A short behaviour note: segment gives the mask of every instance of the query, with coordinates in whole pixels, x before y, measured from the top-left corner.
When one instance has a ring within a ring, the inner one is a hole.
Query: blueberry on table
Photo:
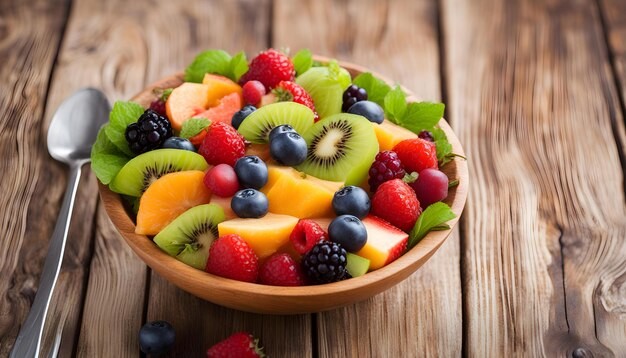
[[[300,164],[306,160],[308,148],[306,141],[296,132],[288,132],[286,133],[281,133],[275,134],[273,138],[270,139],[270,154],[272,158],[280,164],[288,166],[295,166]]]
[[[330,240],[340,244],[349,252],[356,252],[365,246],[367,239],[367,232],[365,226],[360,219],[352,215],[341,215],[334,219],[328,227],[328,232]]]
[[[245,188],[259,189],[267,183],[268,179],[268,169],[266,164],[257,156],[245,156],[238,159],[234,167],[238,179],[241,186]]]
[[[370,210],[371,206],[371,202],[369,196],[362,188],[355,186],[346,186],[335,193],[332,201],[332,205],[336,215],[353,215],[360,219],[366,217]]]
[[[274,127],[269,133],[268,140],[271,142],[274,137],[279,134],[284,133],[296,132],[294,128],[291,125],[285,124]]]
[[[167,139],[166,139],[161,146],[161,148],[178,149],[191,151],[195,152],[197,151],[195,147],[188,139],[177,137],[171,137]]]
[[[347,111],[349,113],[363,116],[372,122],[380,124],[384,121],[384,111],[381,106],[374,102],[370,101],[359,101],[352,105]]]
[[[254,189],[246,189],[236,192],[231,201],[231,208],[239,218],[259,218],[264,216],[267,214],[269,205],[267,197],[262,193]]]
[[[140,348],[143,353],[153,355],[162,355],[170,351],[175,341],[175,332],[173,326],[166,321],[153,321],[145,324],[139,331],[139,338]]]
[[[238,129],[241,124],[245,118],[246,118],[252,113],[258,109],[255,106],[251,105],[246,105],[240,110],[236,112],[233,116],[231,120],[231,125],[236,129]]]

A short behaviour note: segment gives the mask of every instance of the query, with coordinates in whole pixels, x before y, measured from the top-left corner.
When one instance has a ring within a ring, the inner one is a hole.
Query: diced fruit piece
[[[269,213],[263,217],[258,219],[235,219],[222,222],[218,225],[218,229],[220,236],[232,234],[238,234],[250,245],[260,259],[270,256],[289,241],[289,236],[298,222],[298,218],[292,216]]]
[[[186,82],[173,90],[166,102],[166,108],[167,116],[172,125],[173,128],[179,132],[182,127],[182,123],[192,117],[196,114],[205,110],[209,104],[209,94],[210,88],[208,85]]]
[[[220,99],[218,101],[216,105],[200,113],[194,115],[193,117],[198,118],[205,118],[209,119],[213,123],[220,122],[226,123],[230,125],[234,114],[238,112],[242,107],[242,101],[240,95],[236,93],[232,93],[227,95]]]
[[[361,276],[365,274],[368,270],[370,266],[370,260],[366,258],[347,252],[347,262],[346,269],[350,274],[353,278]]]
[[[248,116],[246,120],[242,122],[238,130],[247,140],[253,143],[267,143],[270,131],[275,127],[284,124],[289,124],[299,133],[303,133],[313,125],[314,121],[314,113],[304,105],[293,102],[280,102],[262,107]]]
[[[295,74],[294,66],[289,57],[282,53],[273,49],[269,49],[260,53],[252,59],[249,65],[249,70],[240,78],[240,83],[244,84],[249,81],[256,80],[262,83],[268,91],[276,86],[280,81],[293,81]]]
[[[262,351],[263,348],[258,346],[258,339],[255,339],[251,334],[243,332],[239,332],[216,344],[207,350],[207,358],[223,358],[238,357],[245,358],[264,357],[265,355]]]
[[[277,96],[279,101],[291,101],[302,104],[306,106],[312,110],[315,114],[315,121],[320,120],[316,112],[314,104],[312,99],[303,87],[294,82],[288,81],[281,81],[276,87],[273,91]]]
[[[417,180],[409,185],[413,188],[423,209],[436,202],[444,200],[448,194],[448,187],[449,181],[447,175],[436,169],[432,169],[425,169],[419,173]]]
[[[206,172],[204,179],[204,183],[213,194],[220,197],[232,197],[239,189],[239,184],[236,173],[232,167],[226,164],[220,164],[213,167]]]
[[[273,136],[270,140],[270,156],[279,164],[287,166],[295,166],[301,164],[307,158],[307,144],[303,137],[296,132],[289,132],[287,133],[280,133]]]
[[[257,156],[245,156],[237,160],[234,169],[239,182],[243,188],[259,189],[267,183],[268,179],[268,169],[266,163]]]
[[[345,88],[349,86],[351,79],[349,74],[345,69],[341,68],[337,74],[332,74],[328,67],[313,67],[295,79],[296,83],[302,86],[309,94],[313,100],[314,105],[320,118],[323,119],[331,115],[336,114],[341,112],[343,103],[342,96]]]
[[[230,125],[231,124],[237,130],[245,118],[247,118],[252,112],[256,111],[256,107],[252,105],[246,105],[240,110],[234,113],[231,119]]]
[[[266,162],[271,159],[271,157],[269,151],[269,145],[267,144],[251,144],[247,146],[245,153],[246,156],[258,156],[262,161]]]
[[[313,284],[322,284],[334,282],[342,280],[346,278],[346,250],[340,244],[327,241],[322,241],[314,246],[302,259],[301,263],[304,273]]]
[[[204,172],[196,170],[189,170],[167,174],[153,182],[143,194],[140,200],[139,210],[137,216],[137,223],[135,231],[137,234],[152,235],[156,235],[165,227],[181,214],[191,208],[198,205],[210,203],[211,193],[206,187],[203,182]]]
[[[352,215],[341,215],[334,219],[329,226],[328,230],[328,234],[331,241],[341,244],[348,252],[357,252],[367,243],[367,232],[362,222],[356,217]]]
[[[207,169],[208,165],[202,156],[193,152],[174,149],[158,149],[140,155],[132,159],[124,165],[110,184],[109,187],[114,192],[131,196],[138,197],[156,180],[166,174],[177,171],[196,170],[202,171]]]
[[[348,185],[359,185],[366,179],[368,171],[378,151],[378,145],[374,131],[369,121],[360,116],[343,113],[339,113],[322,120],[313,125],[310,129],[304,132],[303,136],[309,146],[307,160],[296,168],[301,171],[319,178],[334,181],[341,181]]]
[[[381,124],[372,123],[379,145],[381,151],[392,150],[394,146],[404,140],[417,138],[417,135],[410,131],[387,120],[382,122]]]
[[[405,250],[408,240],[408,234],[397,228],[385,221],[373,215],[370,215],[362,221],[366,228],[368,236],[367,242],[363,248],[356,253],[356,254],[369,260],[370,264],[369,270],[376,270],[390,263],[399,257]]]
[[[376,155],[375,160],[372,164],[368,172],[369,176],[368,183],[371,192],[375,192],[382,183],[394,179],[402,179],[406,173],[399,158],[395,152],[391,151],[382,151]]]
[[[334,194],[332,202],[333,208],[337,216],[344,215],[353,215],[360,219],[364,218],[369,212],[371,208],[371,201],[367,193],[362,188],[355,186],[347,186],[342,188]]]
[[[351,106],[347,111],[349,113],[363,116],[371,122],[379,124],[384,121],[384,111],[381,106],[374,102],[370,101],[359,101]]]
[[[234,212],[231,207],[231,201],[232,197],[221,197],[214,195],[211,199],[210,204],[214,204],[221,207],[224,213],[225,219],[225,220],[229,220],[234,219],[239,217],[234,213]]]
[[[361,88],[356,85],[352,84],[344,91],[342,99],[343,99],[342,110],[346,113],[350,107],[354,104],[359,101],[364,101],[368,99],[367,91],[363,88]]]
[[[158,356],[163,355],[170,351],[174,344],[175,338],[175,333],[174,329],[170,323],[166,321],[153,321],[145,324],[139,331],[139,340],[140,350],[147,355]]]
[[[268,211],[268,199],[264,194],[254,189],[244,189],[235,193],[235,194],[231,200],[231,209],[241,218],[260,218],[266,215]]]
[[[382,184],[375,193],[372,199],[372,208],[371,213],[389,222],[395,226],[407,232],[411,230],[421,213],[420,203],[411,187],[400,179],[393,179]]]
[[[250,104],[254,106],[257,106],[261,100],[261,99],[266,93],[265,86],[261,82],[254,80],[246,82],[243,86],[243,92],[242,92],[245,103]]]
[[[211,124],[203,141],[197,152],[204,157],[207,162],[212,165],[217,165],[222,163],[234,166],[237,160],[245,155],[245,144],[243,139],[239,133],[230,125],[222,122],[217,122]]]
[[[409,173],[414,172],[421,173],[422,170],[429,168],[438,169],[438,163],[436,153],[436,147],[434,143],[419,138],[415,138],[402,141],[395,146],[392,151],[396,152],[405,170]]]
[[[305,278],[301,270],[300,266],[292,257],[285,253],[276,253],[269,257],[260,268],[259,273],[259,283],[267,285],[280,286],[302,286],[305,282]]]
[[[202,83],[209,86],[208,95],[208,107],[218,106],[224,97],[228,95],[236,94],[241,104],[242,99],[242,87],[228,78],[223,76],[207,73],[205,75]]]
[[[290,240],[295,250],[301,255],[307,253],[316,244],[321,241],[328,241],[328,235],[321,227],[318,223],[312,220],[302,219],[298,223],[294,228],[290,236]]]
[[[269,211],[274,213],[291,215],[300,218],[307,218],[327,216],[333,215],[332,200],[334,193],[342,187],[342,182],[333,182],[322,180],[300,172],[292,168],[272,165],[268,165],[268,183],[260,190],[265,193],[269,201]]]
[[[273,93],[268,93],[262,97],[258,105],[258,108],[262,107],[278,102],[278,100],[277,96]]]
[[[247,282],[256,282],[258,275],[258,258],[248,243],[241,237],[235,234],[222,235],[214,241],[210,248],[209,255],[205,268],[206,272],[219,276],[236,280]]]
[[[170,255],[175,257],[180,261],[200,270],[204,270],[209,252],[210,247],[218,234],[217,225],[225,219],[222,208],[214,204],[206,204],[191,208],[180,215],[154,237],[154,241],[159,247]]]
[[[158,148],[163,144],[165,140],[172,136],[172,129],[170,123],[167,118],[159,114],[152,109],[148,109],[140,116],[137,122],[129,124],[125,130],[125,138],[128,144],[129,149],[136,154],[140,154]]]
[[[194,152],[196,152],[196,148],[195,147],[188,139],[177,137],[170,137],[164,141],[161,147],[161,148],[166,149],[175,149],[186,150]]]

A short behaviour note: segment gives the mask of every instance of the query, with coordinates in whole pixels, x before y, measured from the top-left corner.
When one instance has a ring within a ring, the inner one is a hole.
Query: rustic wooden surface
[[[7,0],[0,2],[0,152],[0,215],[0,358],[8,354],[35,294],[46,249],[66,183],[65,167],[49,159],[45,144],[46,129],[53,112],[64,97],[85,85],[103,88],[111,101],[130,97],[148,83],[180,70],[203,48],[245,49],[249,55],[269,46],[311,49],[317,53],[363,64],[399,81],[423,98],[447,102],[447,116],[468,153],[471,179],[470,195],[458,235],[453,236],[426,265],[400,285],[366,302],[327,313],[287,317],[256,315],[230,310],[194,298],[150,272],[124,244],[98,203],[95,178],[87,169],[82,179],[65,260],[45,332],[44,349],[48,353],[58,333],[62,337],[58,355],[138,357],[137,330],[146,320],[167,319],[177,327],[178,339],[173,356],[199,356],[210,345],[237,330],[248,330],[259,336],[271,356],[464,356],[481,357],[519,356],[626,357],[626,211],[624,191],[626,60],[626,6],[623,0],[488,0],[290,1],[286,0],[184,1]]]

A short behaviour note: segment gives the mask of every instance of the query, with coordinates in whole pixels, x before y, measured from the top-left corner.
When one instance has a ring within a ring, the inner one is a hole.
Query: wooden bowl
[[[150,268],[169,281],[186,291],[205,300],[224,306],[244,311],[274,314],[297,314],[323,311],[343,306],[367,299],[395,285],[406,278],[426,262],[443,243],[450,234],[462,212],[466,201],[468,186],[468,168],[465,160],[457,158],[442,168],[450,178],[459,178],[459,185],[451,189],[445,202],[450,205],[457,217],[449,222],[451,230],[431,232],[414,247],[391,264],[362,276],[339,282],[315,286],[289,287],[278,287],[242,282],[215,276],[189,266],[168,255],[155,245],[147,236],[135,234],[135,224],[126,211],[119,195],[109,190],[107,186],[99,183],[100,195],[110,219],[130,247]],[[146,107],[156,96],[152,89],[177,87],[184,80],[181,73],[154,83],[131,99]],[[442,118],[438,124],[446,133],[455,153],[465,155],[462,146],[446,121]],[[344,62],[339,64],[345,68],[354,76],[369,70],[359,66]],[[376,76],[392,84],[394,83],[376,72]],[[315,57],[320,61],[327,61],[326,57]],[[404,89],[412,98],[411,91]]]

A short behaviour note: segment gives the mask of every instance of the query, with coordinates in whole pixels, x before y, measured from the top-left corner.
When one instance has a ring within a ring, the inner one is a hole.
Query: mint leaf
[[[188,139],[198,134],[203,130],[208,127],[211,123],[210,119],[202,118],[191,118],[184,122],[183,122],[181,130],[179,134],[180,137]]]
[[[231,56],[226,52],[222,50],[209,50],[199,53],[194,60],[186,69],[184,79],[187,82],[192,82],[201,83],[206,73],[218,74],[229,77],[232,73],[231,68]]]
[[[306,49],[302,49],[296,53],[292,60],[297,76],[305,72],[312,67],[313,63],[312,54],[310,50]]]
[[[402,124],[407,110],[406,95],[398,85],[394,89],[387,93],[387,94],[384,98],[384,109],[386,118],[392,122],[398,124]]]
[[[97,177],[103,184],[108,185],[113,179],[124,165],[131,159],[122,152],[111,142],[106,134],[106,131],[109,126],[109,123],[100,129],[96,141],[93,146],[91,152],[91,167]]]
[[[229,63],[229,70],[226,76],[235,82],[238,82],[241,76],[246,73],[249,69],[247,59],[245,54],[242,50],[232,58]]]
[[[384,108],[384,99],[388,92],[390,92],[391,88],[389,85],[382,80],[377,78],[370,73],[366,72],[361,74],[354,78],[353,83],[359,87],[363,88],[367,91],[368,95],[368,100],[372,101],[378,104]]]
[[[448,228],[447,223],[444,227],[444,223],[456,217],[454,213],[448,205],[440,201],[429,206],[422,212],[410,233],[407,248],[410,249],[416,245],[430,230],[444,230]]]
[[[135,156],[130,150],[127,142],[125,138],[125,131],[127,126],[132,123],[135,123],[144,112],[144,108],[138,104],[130,101],[126,102],[122,101],[116,101],[109,116],[109,125],[107,126],[105,131],[108,138],[120,151],[130,157]]]
[[[417,134],[423,130],[429,130],[435,126],[443,116],[445,105],[442,103],[420,102],[413,102],[408,104],[405,114],[400,121],[401,125]]]

